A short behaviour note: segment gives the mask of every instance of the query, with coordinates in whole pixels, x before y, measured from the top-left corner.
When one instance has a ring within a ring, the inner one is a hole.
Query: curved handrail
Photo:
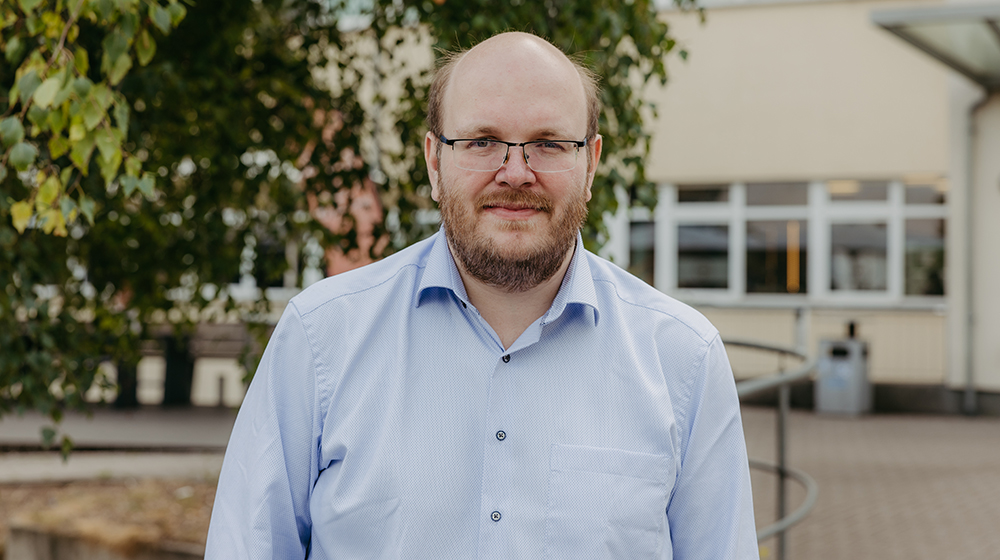
[[[757,533],[757,540],[761,541],[788,529],[803,520],[817,503],[819,488],[815,480],[804,472],[798,469],[785,467],[785,474],[801,483],[807,494],[801,505],[794,511],[783,518],[768,526],[761,528]],[[750,459],[750,467],[780,474],[780,466],[758,460]]]
[[[781,389],[781,396],[778,410],[779,420],[779,465],[751,459],[749,467],[774,472],[780,477],[779,502],[784,503],[784,482],[786,478],[793,478],[806,489],[806,497],[803,502],[795,511],[760,529],[757,533],[758,542],[779,534],[779,558],[784,558],[784,535],[787,530],[804,519],[816,504],[819,489],[816,481],[803,471],[788,467],[785,463],[785,431],[784,427],[789,405],[789,386],[793,383],[808,378],[817,365],[818,359],[812,359],[795,349],[762,342],[746,340],[724,340],[726,346],[738,346],[758,350],[768,351],[801,359],[805,362],[790,371],[780,371],[775,374],[741,381],[736,384],[737,392],[740,399],[763,391]],[[783,505],[778,514],[783,515]]]

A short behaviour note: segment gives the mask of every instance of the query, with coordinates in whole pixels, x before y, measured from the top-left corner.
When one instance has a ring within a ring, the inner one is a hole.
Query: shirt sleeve
[[[314,359],[301,318],[294,305],[290,302],[274,331],[240,409],[229,441],[218,484],[206,546],[206,559],[292,559],[307,557],[311,533],[309,498],[317,473],[319,430],[315,414],[316,385]]]
[[[721,340],[717,335],[709,345],[701,364],[695,370],[690,402],[683,408],[681,464],[674,492],[668,506],[667,515],[675,560],[712,559],[722,558],[743,560],[759,558],[754,519],[748,461],[735,381]]]

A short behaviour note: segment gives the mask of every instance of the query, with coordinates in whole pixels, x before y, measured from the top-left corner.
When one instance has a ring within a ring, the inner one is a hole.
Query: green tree
[[[615,189],[628,189],[642,204],[655,204],[654,189],[645,179],[643,163],[649,140],[642,123],[655,112],[640,95],[646,83],[666,80],[664,58],[676,46],[650,0],[630,2],[550,0],[543,3],[512,2],[500,10],[486,1],[222,0],[193,3],[135,0],[71,0],[67,3],[20,0],[18,6],[4,4],[2,46],[10,60],[21,62],[16,73],[0,66],[0,95],[12,89],[5,116],[23,124],[24,136],[4,128],[4,167],[15,171],[0,179],[0,269],[8,286],[0,296],[0,345],[14,350],[0,354],[0,411],[39,409],[57,421],[64,409],[85,406],[81,395],[94,381],[102,359],[135,366],[140,340],[151,336],[150,325],[169,324],[180,334],[200,320],[262,321],[270,307],[262,290],[249,307],[236,302],[228,286],[253,266],[262,285],[282,277],[287,267],[284,248],[314,239],[346,250],[359,244],[342,196],[368,181],[375,183],[387,217],[374,236],[390,235],[389,253],[428,235],[437,227],[420,212],[432,209],[422,156],[424,105],[435,49],[460,49],[503,30],[535,31],[569,53],[576,53],[602,77],[604,107],[601,124],[607,158],[596,183],[586,238],[591,247],[599,241],[601,211],[616,209]],[[60,119],[31,113],[40,89],[54,74],[33,62],[39,84],[25,96],[29,45],[57,45],[62,33],[40,31],[44,13],[58,13],[74,57],[65,55],[60,88],[49,102],[49,112],[67,102],[61,132],[52,130]],[[348,227],[331,233],[310,217],[311,203],[337,205]],[[91,129],[84,115],[82,138],[67,111],[84,111],[81,95],[97,95],[95,108],[104,102],[102,118]],[[23,142],[35,145],[33,157],[11,153]],[[60,133],[67,139],[62,152],[48,145]],[[163,10],[178,27],[165,37]],[[84,51],[95,64],[80,67],[75,53]],[[99,155],[78,166],[73,154],[94,153]],[[82,78],[94,84],[84,94],[75,88]],[[58,177],[55,197],[45,182]],[[123,55],[140,63],[124,69]]]

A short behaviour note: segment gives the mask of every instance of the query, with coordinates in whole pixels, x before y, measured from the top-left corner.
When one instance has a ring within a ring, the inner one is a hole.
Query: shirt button
[[[496,436],[497,440],[502,441],[506,438],[506,434],[503,430],[499,430],[501,431],[496,432]]]
[[[504,355],[502,359],[504,363],[508,363],[509,362],[511,358],[509,354],[505,355]]]
[[[496,522],[500,521],[501,517],[502,517],[500,512],[498,511],[493,511],[491,514],[491,519],[495,522]]]

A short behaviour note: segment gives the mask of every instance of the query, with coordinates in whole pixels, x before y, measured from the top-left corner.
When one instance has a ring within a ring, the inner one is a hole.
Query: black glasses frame
[[[498,169],[508,162],[511,147],[522,147],[522,152],[526,165],[530,166],[527,153],[524,149],[527,145],[540,144],[548,142],[561,142],[572,143],[576,146],[577,150],[587,146],[588,142],[586,138],[582,141],[572,140],[539,140],[523,142],[519,143],[509,142],[492,138],[487,138],[483,137],[477,138],[453,139],[448,139],[442,133],[437,137],[442,143],[453,148],[456,142],[484,140],[504,144],[507,146],[505,155]]]

